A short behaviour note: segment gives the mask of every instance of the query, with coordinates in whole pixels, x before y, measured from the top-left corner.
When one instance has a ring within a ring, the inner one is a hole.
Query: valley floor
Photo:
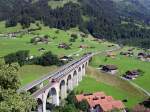
[[[123,103],[127,106],[125,107],[131,108],[133,107],[140,102],[147,98],[147,96],[141,91],[131,85],[126,81],[121,80],[119,77],[112,77],[106,76],[106,74],[99,73],[98,71],[91,67],[90,66],[87,73],[90,75],[85,76],[83,79],[83,80],[75,90],[78,93],[82,93],[80,92],[87,93],[91,93],[101,91],[105,92],[106,94],[114,97],[115,99],[120,100],[126,100],[128,101]]]
[[[139,77],[135,80],[132,81],[147,91],[150,92],[150,63],[148,62],[143,62],[135,57],[130,57],[122,56],[119,54],[122,50],[126,51],[131,48],[126,46],[121,50],[113,53],[117,54],[116,55],[115,58],[108,57],[107,58],[105,54],[96,55],[96,56],[92,58],[92,63],[91,61],[90,66],[87,71],[87,75],[80,84],[75,90],[81,92],[81,91],[86,92],[104,91],[107,94],[112,96],[117,99],[123,100],[126,99],[129,101],[124,104],[128,107],[132,107],[136,104],[148,97],[140,90],[139,90],[133,86],[128,82],[121,79],[120,76],[121,76],[128,70],[137,69],[141,69],[144,73],[143,75]],[[59,57],[71,55],[74,59],[81,57],[84,53],[90,52],[103,51],[114,48],[112,46],[113,44],[115,48],[116,44],[108,42],[104,40],[98,40],[94,39],[91,35],[86,35],[86,37],[82,37],[80,32],[77,28],[71,29],[67,31],[60,30],[43,26],[41,30],[35,31],[30,34],[26,34],[19,37],[13,39],[0,37],[0,55],[1,59],[7,54],[21,50],[30,50],[30,56],[34,56],[34,57],[42,55],[45,52],[50,51],[54,54],[55,54]],[[35,80],[48,73],[52,72],[57,69],[59,68],[55,66],[52,66],[46,67],[35,65],[26,65],[20,68],[18,73],[21,80],[21,85],[23,86]],[[97,70],[95,69],[102,65],[103,64],[112,64],[116,65],[119,69],[119,71],[117,75],[116,76],[112,76],[107,74],[104,74]],[[41,36],[48,35],[49,37],[50,42],[47,44],[40,44],[34,45],[30,43],[31,39],[39,35]],[[67,50],[59,48],[58,47],[59,44],[64,43],[70,44],[70,41],[71,34],[75,34],[79,35],[75,42],[71,42],[72,43],[71,47],[72,48]],[[18,25],[14,28],[5,29],[3,24],[5,23],[1,22],[0,25],[0,33],[5,33],[17,31],[19,28],[20,30],[20,25]],[[138,52],[142,52],[144,51],[136,47],[134,51],[136,56]],[[42,48],[46,49],[44,50],[46,51],[40,51],[38,50]],[[82,49],[79,47],[82,46],[82,45],[87,47]],[[35,27],[35,25],[31,25],[31,27]]]

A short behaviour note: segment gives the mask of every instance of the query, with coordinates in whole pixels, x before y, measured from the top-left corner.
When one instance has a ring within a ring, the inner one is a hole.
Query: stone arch
[[[82,66],[82,69],[86,68],[85,67],[84,63]]]
[[[43,110],[43,102],[39,97],[37,100],[37,112],[42,112]]]
[[[73,89],[72,84],[72,76],[69,74],[67,78],[67,92],[71,91]]]
[[[57,89],[53,87],[53,89],[52,87],[48,93],[46,101],[46,104],[52,104],[57,105],[57,100],[56,100],[58,96],[57,97],[58,94],[56,90]]]
[[[81,72],[81,67],[79,67],[78,70],[78,72]]]
[[[73,87],[77,86],[78,84],[78,75],[76,69],[73,73]]]
[[[59,88],[60,92],[59,96],[60,95],[59,97],[62,101],[66,96],[67,91],[66,84],[65,80],[61,80],[60,83]]]
[[[80,66],[78,69],[78,78],[80,82],[82,79],[82,70]]]
[[[88,62],[86,62],[85,65],[86,68],[88,66]]]
[[[82,67],[82,76],[86,75],[85,74],[85,64],[83,64]]]

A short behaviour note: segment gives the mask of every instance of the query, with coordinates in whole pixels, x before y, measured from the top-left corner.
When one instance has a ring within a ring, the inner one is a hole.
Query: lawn
[[[30,83],[35,80],[43,76],[44,75],[45,75],[54,71],[59,67],[53,66],[45,67],[38,65],[26,65],[22,67],[19,69],[19,70],[18,74],[21,82],[21,86],[23,86],[29,83]]]
[[[120,88],[116,86],[111,85],[106,82],[102,82],[98,80],[96,82],[96,79],[92,77],[88,76],[87,76],[83,78],[82,82],[80,82],[79,86],[76,88],[75,89],[76,92],[81,92],[88,93],[102,91],[106,93],[106,95],[108,95],[112,96],[117,100],[122,100],[126,99],[129,101],[123,104],[127,105],[125,106],[129,108],[130,108],[134,106],[143,100],[146,97],[143,94],[136,90],[135,92],[131,90],[132,91],[127,91],[122,88]],[[138,93],[135,93],[136,92]]]
[[[145,62],[141,61],[140,60],[135,58],[136,57],[131,57],[121,56],[118,54],[115,59],[111,58],[107,58],[103,55],[98,55],[94,57],[91,63],[92,66],[97,68],[99,65],[108,64],[112,64],[116,65],[119,69],[119,75],[123,75],[127,70],[139,69],[143,71],[145,73],[141,75],[143,76],[139,76],[136,80],[132,81],[134,82],[143,88],[150,92],[150,83],[149,85],[150,79],[150,64],[149,62]]]

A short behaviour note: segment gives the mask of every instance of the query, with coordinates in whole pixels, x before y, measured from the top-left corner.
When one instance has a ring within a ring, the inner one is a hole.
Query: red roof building
[[[97,93],[90,94],[86,94],[76,95],[76,98],[78,102],[81,102],[83,100],[87,100],[88,103],[90,108],[89,110],[92,112],[109,112],[115,109],[122,111],[121,110],[123,111],[121,112],[125,112],[125,107],[123,103],[121,102],[123,101],[118,100],[114,100],[112,96],[106,96],[104,92],[95,92]]]

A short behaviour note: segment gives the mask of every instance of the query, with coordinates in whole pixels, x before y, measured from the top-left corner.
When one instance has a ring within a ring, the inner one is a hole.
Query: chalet
[[[130,71],[127,71],[124,76],[125,78],[133,80],[137,78],[140,74],[139,70],[134,70]]]
[[[112,74],[112,75],[117,73],[118,69],[115,65],[101,65],[101,71],[111,74]]]
[[[91,52],[86,52],[88,53],[84,53],[83,56],[89,55],[93,53]]]
[[[37,50],[41,52],[45,51],[45,48],[40,48]]]
[[[140,60],[150,62],[150,55],[145,53],[138,53],[138,57]]]
[[[138,57],[141,58],[141,57],[145,57],[146,54],[144,53],[138,53]]]
[[[131,52],[136,49],[134,48],[128,49],[129,52]]]
[[[150,54],[146,56],[146,60],[149,62],[150,62]]]
[[[76,95],[76,98],[77,102],[81,102],[81,101],[85,100],[87,101],[89,106],[89,110],[87,111],[92,112],[110,112],[114,110],[115,109],[119,110],[119,112],[126,112],[125,109],[125,107],[123,103],[121,102],[123,101],[117,100],[113,100],[115,99],[111,96],[104,95],[106,94],[103,92],[95,92],[97,93],[85,94]]]
[[[44,36],[45,37],[41,37],[37,36],[38,37],[35,37],[31,39],[31,43],[35,43],[35,44],[39,43],[43,43],[47,44],[49,41],[48,37]]]
[[[84,45],[80,45],[79,48],[86,49],[84,48],[88,48],[88,46]]]
[[[108,47],[114,47],[116,45],[108,45]]]
[[[65,62],[72,61],[74,59],[72,57],[64,56],[60,58],[60,60]]]
[[[120,55],[127,56],[133,56],[134,54],[135,53],[131,52],[127,51],[129,52],[120,52]]]
[[[69,49],[71,47],[65,43],[62,43],[58,45],[58,49],[59,48]]]
[[[108,52],[107,55],[107,57],[115,58],[116,56],[116,54],[112,52]]]

